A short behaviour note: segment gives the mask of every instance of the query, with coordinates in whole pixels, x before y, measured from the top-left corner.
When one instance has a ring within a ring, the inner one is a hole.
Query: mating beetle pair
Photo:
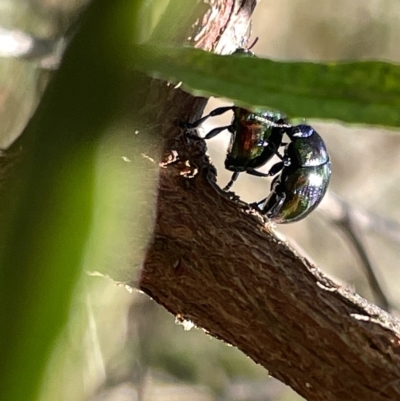
[[[228,111],[233,111],[233,117],[230,125],[216,128],[212,130],[206,135],[205,139],[210,139],[226,129],[232,134],[225,161],[225,168],[233,173],[231,179],[224,189],[229,190],[238,176],[242,172],[261,177],[276,176],[271,183],[271,192],[268,197],[252,205],[276,223],[289,223],[301,220],[314,210],[322,200],[327,190],[331,174],[331,165],[328,153],[324,142],[320,135],[310,126],[305,124],[294,126],[280,113],[256,109],[252,111],[235,106],[217,108],[195,122],[184,124],[188,128],[196,128],[210,117],[220,115]],[[232,55],[256,57],[251,50],[259,38],[257,38],[249,48],[238,48]],[[268,162],[275,154],[282,160],[273,165],[267,174],[263,173],[257,170]],[[287,144],[282,142],[285,133],[291,141]],[[279,154],[279,147],[285,145],[284,154]]]
[[[231,125],[215,128],[206,135],[205,139],[210,139],[226,129],[232,134],[225,162],[225,168],[233,172],[232,178],[224,189],[228,191],[241,172],[263,177],[276,176],[271,183],[271,194],[261,201],[253,205],[274,222],[279,223],[289,223],[303,219],[318,206],[326,192],[329,183],[331,172],[331,166],[328,153],[323,140],[317,132],[310,126],[304,124],[293,127],[280,113],[265,111],[251,111],[235,106],[217,108],[207,115],[192,123],[184,124],[188,128],[196,128],[210,117],[220,115],[230,110],[234,111]],[[268,162],[275,154],[282,160],[273,165],[267,174],[255,170]],[[282,142],[284,133],[289,137],[290,142],[286,144]],[[278,148],[285,145],[284,154],[280,154]]]

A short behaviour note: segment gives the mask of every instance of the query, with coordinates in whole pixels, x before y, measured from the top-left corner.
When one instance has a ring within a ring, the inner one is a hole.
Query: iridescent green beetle
[[[279,154],[278,149],[281,144],[283,135],[286,128],[291,127],[281,113],[268,111],[251,111],[237,106],[219,107],[193,123],[186,123],[184,127],[191,128],[195,128],[204,122],[207,118],[220,115],[228,111],[233,111],[233,117],[230,125],[215,128],[206,135],[204,139],[211,139],[226,129],[232,134],[225,161],[225,168],[233,173],[232,177],[228,184],[223,188],[228,191],[241,172],[245,172],[252,175],[266,177],[270,175],[255,170],[267,163],[273,156]]]
[[[255,205],[259,210],[275,223],[289,223],[301,220],[314,210],[322,200],[327,190],[331,174],[331,165],[329,155],[325,143],[319,134],[310,125],[298,125],[286,130],[286,133],[290,139],[290,143],[286,145],[282,161],[272,166],[268,174],[273,175],[280,173],[272,182],[270,195]]]
[[[229,190],[241,172],[263,177],[273,176],[279,173],[272,181],[270,195],[261,201],[252,205],[271,220],[276,223],[289,223],[301,220],[314,210],[319,205],[325,194],[331,177],[331,165],[328,153],[323,139],[311,126],[305,125],[292,126],[282,113],[256,109],[250,110],[235,106],[217,108],[195,122],[184,124],[188,128],[196,128],[210,117],[217,116],[229,111],[233,111],[233,117],[230,125],[212,129],[204,138],[211,139],[226,129],[232,134],[225,161],[225,168],[233,172],[232,178],[223,190]],[[278,156],[282,161],[272,166],[268,173],[263,173],[256,170],[266,164],[274,155]],[[232,54],[242,56],[255,56],[250,50],[254,45],[256,41],[248,48],[239,48]],[[289,144],[284,144],[282,140],[285,133],[290,139]],[[283,157],[279,152],[279,147],[286,145]]]
[[[212,111],[207,115],[192,123],[186,123],[183,127],[190,128],[195,128],[202,124],[209,117],[217,116],[229,111],[233,112],[232,120],[230,125],[216,128],[210,131],[205,137],[205,139],[211,139],[226,129],[232,134],[225,161],[225,168],[233,172],[232,177],[228,184],[224,188],[225,191],[229,190],[242,171],[252,175],[263,177],[269,176],[256,170],[263,166],[275,155],[279,155],[278,149],[281,145],[284,129],[290,127],[284,115],[279,112],[275,112],[258,109],[250,110],[236,106],[219,107]],[[240,47],[231,55],[251,57],[255,56],[251,49],[256,43],[258,39],[257,37],[250,47]]]

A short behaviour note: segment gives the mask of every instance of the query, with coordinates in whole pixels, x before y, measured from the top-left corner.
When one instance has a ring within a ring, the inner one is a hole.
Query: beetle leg
[[[232,111],[237,107],[235,106],[223,106],[225,107],[220,107],[216,109],[215,109],[209,113],[209,116],[217,116],[223,114],[228,111]]]
[[[283,169],[284,165],[284,161],[277,163],[272,166],[267,174],[269,175],[267,176],[271,176],[275,175]]]
[[[269,208],[270,209],[265,211],[268,218],[269,218],[273,217],[278,214],[284,203],[286,198],[286,194],[284,193],[278,193],[280,194],[276,194],[276,199],[277,197],[275,204],[274,204]]]
[[[281,177],[277,175],[277,177],[276,175],[272,181],[271,180],[271,185],[270,190],[273,191],[275,190],[275,186],[279,185],[279,182],[277,185],[277,180]]]
[[[215,128],[208,133],[204,138],[205,139],[210,139],[214,137],[226,129],[230,130],[231,126],[230,124],[229,126],[227,126],[219,127]]]
[[[278,175],[272,180],[270,188],[271,192],[276,192],[275,189],[280,183],[278,180],[279,180],[280,176]],[[261,200],[261,201],[250,204],[251,207],[258,209],[261,211],[261,208],[260,208],[262,204],[266,203],[266,202],[271,195],[269,195],[269,196]]]
[[[265,198],[260,201],[255,203],[257,206],[258,207],[262,204],[266,202],[267,198],[268,197]]]
[[[232,176],[230,181],[228,183],[223,189],[224,191],[228,191],[231,187],[238,177],[240,173],[239,171],[235,171]]]
[[[271,174],[269,173],[265,173],[258,171],[251,167],[247,167],[245,171],[249,174],[254,176],[263,177],[267,177],[271,176]]]
[[[276,149],[275,154],[281,161],[282,159],[282,161],[286,166],[285,162],[286,160],[285,156],[281,155]]]
[[[283,161],[284,161],[284,156],[283,156],[279,153],[278,148],[284,145],[284,143],[281,143],[278,147],[273,143],[267,140],[260,140],[257,144],[257,146],[263,147],[267,147],[269,146],[273,148],[274,148],[274,153],[277,157]]]
[[[268,199],[266,198],[262,199],[261,201],[257,202],[256,202],[249,204],[250,207],[257,210],[258,212],[262,212],[261,208],[259,207]]]
[[[212,111],[207,115],[191,123],[187,122],[185,123],[181,123],[181,127],[184,128],[196,128],[199,126],[206,120],[210,117],[212,117],[220,115],[226,112],[231,110],[233,111],[235,107],[236,106],[226,106],[224,107],[220,107]]]

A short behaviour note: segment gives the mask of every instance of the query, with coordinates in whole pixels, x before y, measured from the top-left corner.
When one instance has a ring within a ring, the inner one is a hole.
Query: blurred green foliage
[[[176,83],[182,81],[182,88],[198,96],[215,96],[229,98],[244,106],[251,108],[275,109],[283,112],[292,117],[340,120],[348,123],[369,124],[398,127],[400,123],[400,116],[398,112],[400,105],[400,65],[373,61],[330,63],[296,62],[281,62],[251,57],[242,57],[222,56],[190,48],[174,48],[158,46],[144,45],[134,51],[142,56],[136,58],[133,66],[157,77],[171,80]]]
[[[97,145],[102,133],[118,111],[127,90],[125,82],[128,73],[122,60],[134,41],[134,23],[140,1],[122,1],[95,0],[82,15],[80,29],[68,48],[61,66],[48,88],[36,113],[22,134],[20,145],[26,152],[24,161],[16,174],[12,176],[1,199],[0,306],[0,347],[2,354],[0,369],[0,394],[3,399],[11,401],[36,399],[45,367],[55,340],[67,321],[72,294],[82,271],[87,241],[91,233],[93,198],[95,183],[94,165]]]

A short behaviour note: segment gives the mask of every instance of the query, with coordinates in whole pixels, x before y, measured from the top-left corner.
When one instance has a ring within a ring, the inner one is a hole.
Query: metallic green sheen
[[[329,157],[328,153],[322,138],[318,135],[313,134],[305,140],[293,140],[291,147],[291,152],[295,155],[294,157],[301,166],[318,166],[328,161]]]
[[[302,219],[311,213],[319,204],[323,198],[327,190],[331,173],[331,164],[328,162],[321,166],[298,168],[294,172],[286,170],[282,175],[276,185],[282,183],[285,189],[285,198],[278,208],[270,210],[271,215],[270,220],[276,223],[291,223]],[[278,200],[276,194],[267,201],[273,204]]]
[[[269,161],[274,155],[281,144],[283,133],[282,128],[277,126],[281,125],[284,120],[283,114],[266,111],[252,111],[235,106],[232,122],[233,129],[231,138],[227,153],[227,157],[225,161],[225,167],[231,171],[246,171],[247,167],[256,168],[261,167]],[[264,145],[268,142],[268,146]]]

